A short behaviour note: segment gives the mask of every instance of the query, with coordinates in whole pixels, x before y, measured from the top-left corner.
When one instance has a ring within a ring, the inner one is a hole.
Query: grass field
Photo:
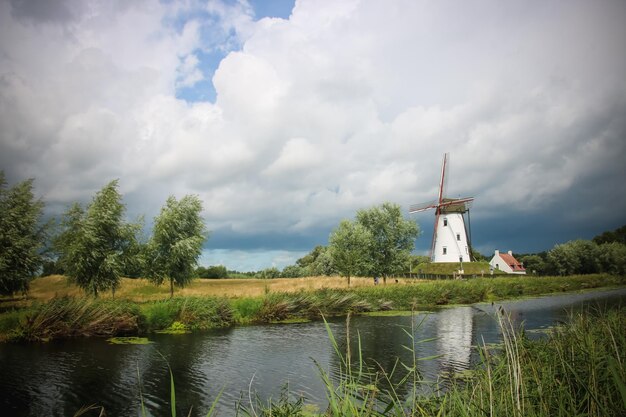
[[[333,289],[348,288],[346,278],[320,276],[318,277],[269,279],[195,279],[188,287],[175,289],[175,296],[188,297],[225,297],[229,298],[250,297],[259,297],[269,292],[274,293],[288,293],[302,291],[313,291],[325,288]],[[23,305],[34,300],[46,301],[56,297],[71,296],[78,296],[84,294],[78,287],[68,282],[66,277],[58,275],[37,278],[31,282],[30,290],[26,298],[16,300],[11,303],[18,305]],[[122,298],[140,302],[164,299],[169,297],[169,282],[157,287],[145,279],[136,279],[122,278],[121,286],[115,293],[115,298]],[[372,278],[352,278],[350,288],[365,287],[374,285]],[[112,296],[110,292],[102,292],[100,298],[108,298]],[[399,278],[399,283],[403,284],[411,280]]]
[[[597,275],[570,277],[501,276],[461,280],[420,280],[409,278],[388,279],[386,285],[380,282],[377,293],[396,292],[403,286],[414,287],[417,283],[423,290],[445,288],[462,293],[480,291],[494,293],[492,298],[498,299],[518,295],[528,295],[606,286],[611,282],[622,284],[624,279],[599,279]],[[309,292],[315,292],[326,289],[351,290],[356,291],[374,289],[373,278],[352,278],[350,288],[345,278],[339,277],[318,276],[317,277],[269,279],[197,279],[184,288],[175,288],[174,297],[200,297],[251,298],[262,297],[267,294]],[[83,296],[84,292],[75,285],[70,283],[66,277],[57,275],[33,279],[28,295],[21,297],[0,297],[0,304],[5,307],[18,307],[30,305],[35,301],[47,301],[54,298]],[[122,278],[121,286],[116,290],[115,298],[139,302],[163,300],[169,298],[169,282],[158,287],[144,279],[136,279]],[[102,292],[100,299],[112,299],[111,292]],[[416,290],[407,288],[407,293]]]

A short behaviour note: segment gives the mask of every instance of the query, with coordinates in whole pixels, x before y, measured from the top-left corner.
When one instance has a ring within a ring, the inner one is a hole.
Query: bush
[[[164,329],[169,327],[178,317],[179,310],[178,306],[170,300],[163,301],[159,301],[145,304],[142,309],[145,315],[145,319],[147,330],[151,331]]]
[[[222,279],[228,277],[228,273],[227,268],[221,265],[216,266],[202,267],[198,267],[196,270],[196,274],[199,278],[216,279]]]

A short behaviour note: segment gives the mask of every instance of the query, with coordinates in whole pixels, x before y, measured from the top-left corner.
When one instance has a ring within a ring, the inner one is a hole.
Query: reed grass
[[[132,334],[137,333],[139,326],[138,319],[139,315],[137,306],[131,303],[123,302],[92,301],[84,298],[73,298],[65,297],[51,300],[50,302],[37,304],[22,316],[17,327],[11,330],[8,336],[12,340],[45,341],[53,339],[82,336],[94,336],[109,337],[124,334]]]
[[[324,412],[314,415],[332,417],[372,417],[376,416],[403,417],[457,416],[478,417],[490,416],[537,417],[559,416],[602,417],[626,416],[626,336],[623,331],[626,327],[626,313],[624,309],[606,312],[589,311],[571,316],[569,322],[556,328],[546,339],[530,340],[521,331],[515,330],[503,312],[498,318],[503,337],[502,347],[495,352],[486,346],[481,347],[481,361],[467,377],[444,388],[423,380],[419,372],[419,361],[434,358],[417,358],[415,351],[414,329],[407,331],[407,348],[413,354],[410,363],[398,363],[391,371],[372,367],[364,363],[359,344],[354,355],[349,344],[344,353],[340,350],[328,326],[328,335],[340,363],[339,377],[333,379],[323,368],[319,367],[320,377],[326,387],[328,406]],[[282,403],[256,404],[264,415],[273,415],[274,410],[286,410],[285,399],[289,397],[284,394]],[[292,416],[310,416],[302,406],[303,398],[292,401]],[[405,372],[399,383],[393,383],[393,373]],[[437,395],[419,394],[432,391]],[[424,386],[430,386],[430,391],[424,390]]]

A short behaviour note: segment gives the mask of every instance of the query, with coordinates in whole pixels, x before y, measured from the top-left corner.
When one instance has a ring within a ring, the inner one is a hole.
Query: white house
[[[499,250],[495,250],[495,253],[493,257],[490,262],[489,262],[492,268],[500,270],[509,274],[526,274],[526,271],[522,264],[513,257],[512,251],[509,250],[507,254],[501,254]]]

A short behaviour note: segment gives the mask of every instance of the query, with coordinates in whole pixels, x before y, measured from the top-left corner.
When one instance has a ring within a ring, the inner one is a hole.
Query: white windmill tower
[[[436,217],[432,241],[430,258],[432,262],[471,262],[470,248],[464,215],[467,211],[469,218],[469,207],[474,198],[470,197],[453,199],[444,197],[448,174],[449,154],[445,153],[443,160],[438,197],[436,201],[412,205],[409,210],[411,214],[435,208],[435,217]]]

